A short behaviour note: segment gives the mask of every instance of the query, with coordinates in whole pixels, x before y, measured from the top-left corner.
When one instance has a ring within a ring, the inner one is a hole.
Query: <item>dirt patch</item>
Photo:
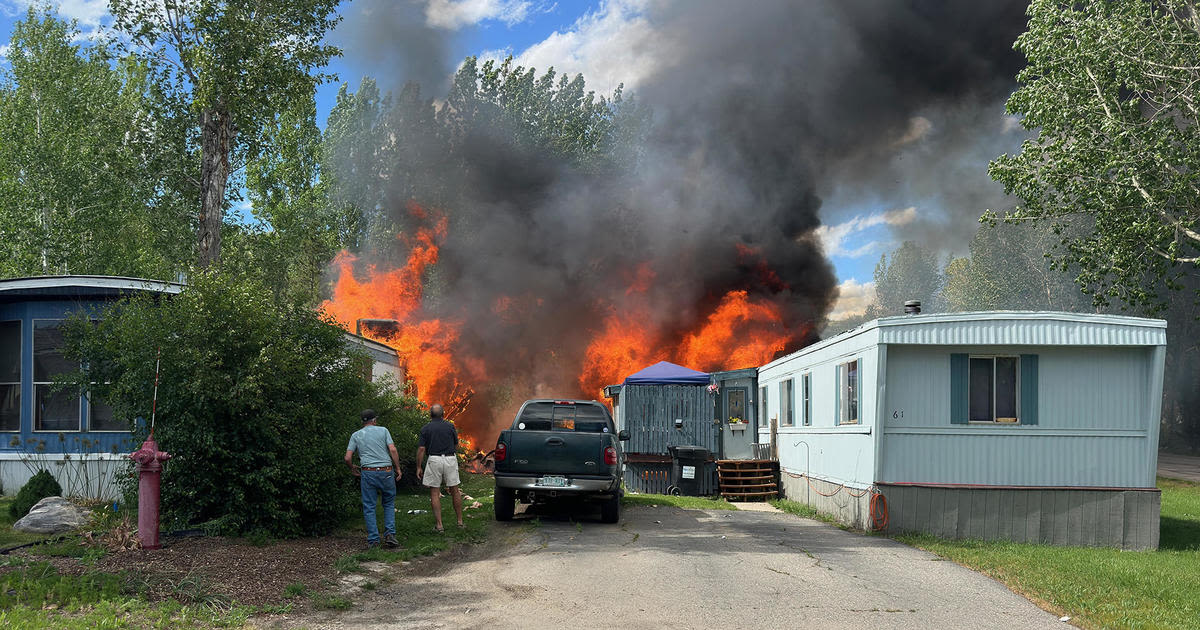
[[[163,549],[153,551],[137,550],[107,554],[90,567],[83,567],[75,559],[57,558],[53,562],[60,571],[77,574],[89,570],[110,573],[126,571],[147,589],[147,597],[153,600],[169,599],[196,600],[218,597],[247,605],[264,605],[286,600],[284,590],[291,584],[302,583],[309,592],[327,589],[336,579],[335,561],[341,557],[363,549],[363,541],[359,537],[328,536],[277,542],[260,547],[239,540],[216,537],[184,538],[165,542]]]

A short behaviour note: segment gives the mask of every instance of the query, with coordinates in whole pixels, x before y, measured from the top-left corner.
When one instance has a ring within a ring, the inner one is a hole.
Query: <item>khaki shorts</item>
[[[460,480],[456,455],[430,455],[425,466],[422,481],[424,486],[435,488],[443,486],[450,487],[459,486]]]

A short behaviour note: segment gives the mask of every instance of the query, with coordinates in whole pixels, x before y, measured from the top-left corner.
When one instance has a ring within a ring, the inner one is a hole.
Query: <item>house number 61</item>
[[[893,419],[903,418],[904,416],[904,411],[895,411],[894,409],[893,414]]]

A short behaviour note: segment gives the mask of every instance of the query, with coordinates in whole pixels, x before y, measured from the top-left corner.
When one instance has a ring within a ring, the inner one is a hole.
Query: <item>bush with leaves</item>
[[[162,481],[162,516],[165,529],[197,527],[224,534],[264,533],[274,538],[321,534],[336,526],[358,500],[341,459],[349,435],[360,426],[359,412],[367,406],[390,410],[420,406],[386,387],[369,384],[363,377],[364,356],[348,349],[342,330],[301,304],[280,303],[271,291],[253,279],[215,272],[198,275],[181,294],[171,297],[136,297],[108,306],[94,324],[81,316],[67,323],[67,352],[88,366],[75,381],[110,403],[119,418],[150,417],[156,355],[162,349],[155,436],[160,448],[174,456],[165,466]],[[144,439],[150,427],[130,424],[137,441]]]
[[[19,519],[27,515],[32,508],[42,499],[53,496],[61,496],[63,491],[59,483],[47,470],[43,469],[34,474],[24,486],[20,489],[13,502],[9,507],[10,514],[13,519]]]

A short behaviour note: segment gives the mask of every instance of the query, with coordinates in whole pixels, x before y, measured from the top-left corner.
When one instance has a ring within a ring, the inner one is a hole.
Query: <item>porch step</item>
[[[717,460],[720,495],[731,501],[764,500],[778,497],[778,462],[773,460]]]

